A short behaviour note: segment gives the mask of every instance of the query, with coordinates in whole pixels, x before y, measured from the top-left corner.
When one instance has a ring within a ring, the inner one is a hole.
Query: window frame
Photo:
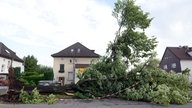
[[[177,65],[175,64],[177,63],[172,63],[171,66],[171,68],[175,69]]]
[[[167,65],[163,65],[163,69],[165,70],[169,68],[168,67]]]
[[[67,77],[68,81],[73,81],[74,79],[73,73],[74,74],[73,72],[68,72],[68,79]],[[72,75],[72,78],[69,76]]]
[[[65,64],[60,64],[59,69],[59,73],[64,73],[65,71]]]
[[[1,72],[3,73],[5,70],[5,64],[2,64],[1,67]]]

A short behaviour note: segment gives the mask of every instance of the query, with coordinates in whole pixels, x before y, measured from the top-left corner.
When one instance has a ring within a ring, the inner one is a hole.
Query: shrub
[[[24,82],[26,85],[37,85],[38,83],[38,81],[43,80],[44,80],[44,74],[39,74],[35,72],[29,72],[31,73],[26,73],[20,77],[20,81]]]
[[[136,90],[134,88],[132,89],[128,89],[130,88],[126,89],[124,98],[128,100],[135,100],[133,101],[139,100],[143,98],[141,94]]]
[[[83,99],[94,98],[94,96],[88,93],[85,93],[83,94],[79,92],[76,92],[75,95],[75,97]]]
[[[56,97],[55,95],[51,94],[50,94],[46,100],[46,103],[49,104],[55,104],[57,102]]]
[[[162,85],[158,85],[157,88],[157,90],[155,91],[151,91],[150,95],[151,99],[150,101],[153,103],[158,104],[169,105],[170,101],[171,100],[169,96],[170,94],[170,88],[163,84]]]
[[[171,103],[178,104],[185,104],[190,100],[189,95],[181,91],[180,92],[177,90],[173,90],[171,93]]]
[[[21,73],[21,68],[19,67],[15,67],[14,70],[15,75],[18,79],[20,77]]]
[[[53,70],[52,72],[45,72],[44,75],[44,80],[53,80],[54,76]]]
[[[38,88],[33,89],[31,94],[30,96],[28,92],[24,91],[24,88],[22,88],[20,92],[19,98],[19,102],[20,101],[26,104],[38,104],[44,102],[46,102],[48,104],[55,104],[57,102],[55,98],[55,95],[51,94],[47,97],[42,98],[44,97],[38,93],[40,92],[36,89]]]
[[[36,75],[40,75],[36,72],[26,72],[25,71],[24,76],[29,76]]]
[[[23,87],[20,91],[19,100],[20,101],[26,104],[29,104],[30,102],[30,94],[29,96],[28,92],[24,91],[24,89]]]
[[[38,104],[42,102],[43,102],[43,100],[40,94],[39,95],[39,90],[38,92],[37,88],[36,88],[32,90],[30,103],[33,104]]]

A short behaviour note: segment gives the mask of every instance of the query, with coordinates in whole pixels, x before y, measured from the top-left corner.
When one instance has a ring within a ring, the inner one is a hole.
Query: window
[[[62,73],[64,72],[64,64],[60,64],[60,68],[59,72]]]
[[[171,66],[172,68],[176,68],[176,63],[172,63]]]
[[[74,72],[68,72],[68,80],[71,80],[69,81],[74,80],[73,73]]]
[[[10,54],[10,52],[6,49],[5,48],[6,53]]]
[[[70,63],[72,63],[72,59],[70,59]]]
[[[7,69],[8,68],[10,67],[10,61],[8,61]]]
[[[5,65],[3,63],[1,67],[1,72],[4,72],[5,70]]]
[[[163,69],[168,69],[166,64],[165,66],[164,64]]]
[[[80,53],[80,49],[78,49],[77,52]]]
[[[74,51],[74,49],[71,49],[71,53],[75,52]]]

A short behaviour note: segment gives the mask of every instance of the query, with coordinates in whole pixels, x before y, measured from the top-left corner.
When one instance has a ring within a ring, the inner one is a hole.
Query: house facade
[[[189,79],[191,83],[192,81],[192,47],[184,46],[180,46],[178,47],[167,47],[165,51],[161,61],[160,64],[160,68],[161,68],[167,71],[168,72],[172,70],[176,72],[176,73],[180,73],[184,70],[188,68],[189,70],[190,68],[190,72]]]
[[[8,71],[9,68],[11,64],[11,60],[12,62],[12,66],[15,67],[20,67],[22,73],[24,69],[23,62],[23,60],[17,56],[15,52],[14,52],[6,46],[1,42],[0,43],[0,78],[3,79],[7,79]]]
[[[85,68],[89,67],[90,65],[91,64],[97,61],[99,57],[100,56],[93,51],[95,50],[91,50],[86,47],[80,43],[78,42],[62,50],[57,53],[51,55],[53,58],[54,59],[53,62],[54,80],[61,82],[61,85],[69,84],[78,82],[77,73],[82,72],[86,69]]]

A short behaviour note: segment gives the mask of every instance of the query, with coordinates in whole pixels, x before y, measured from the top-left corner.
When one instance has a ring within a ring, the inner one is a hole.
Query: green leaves
[[[119,29],[117,32],[114,42],[111,42],[109,47],[107,51],[110,52],[111,56],[110,56],[115,62],[117,56],[115,56],[119,53],[121,54],[121,58],[123,58],[126,64],[133,65],[134,65],[140,62],[141,59],[145,58],[150,57],[153,53],[154,48],[157,46],[157,42],[155,37],[150,37],[152,38],[147,37],[144,31],[145,29],[149,27],[150,23],[152,20],[152,18],[148,18],[149,13],[146,13],[142,11],[140,7],[135,5],[135,0],[118,0],[116,4],[115,2],[115,7],[113,12],[113,16],[116,18],[119,25]]]
[[[25,72],[36,72],[38,68],[37,62],[39,61],[32,55],[33,56],[28,55],[27,57],[24,57],[24,62]]]
[[[107,51],[108,55],[104,57],[97,63],[93,65],[82,74],[80,80],[78,84],[82,91],[87,91],[96,97],[103,96],[101,97],[113,96],[130,100],[137,100],[148,101],[157,104],[169,105],[170,103],[183,104],[189,101],[189,95],[188,91],[189,87],[189,80],[187,79],[187,75],[181,75],[171,72],[169,73],[163,70],[158,67],[159,61],[156,59],[154,59],[155,55],[154,50],[157,44],[156,38],[154,37],[149,38],[145,33],[144,30],[149,27],[152,18],[148,18],[149,14],[142,11],[139,6],[134,5],[134,0],[118,0],[115,4],[115,8],[112,15],[116,18],[119,25],[119,30],[117,31],[115,40],[109,44]],[[140,62],[144,61],[145,63]]]
[[[168,105],[170,102],[169,93],[170,95],[170,89],[167,85],[163,84],[162,85],[158,85],[157,88],[157,90],[155,90],[151,91],[149,95],[150,95],[151,99],[149,100],[153,103],[158,104]]]
[[[25,90],[24,92],[24,88],[20,90],[22,91],[21,92],[19,96],[19,100],[24,103],[27,104],[38,104],[42,102],[43,102],[43,100],[40,95],[38,90],[36,88],[32,90],[32,92],[30,96]]]
[[[45,97],[39,94],[39,90],[38,92],[37,88],[34,88],[31,93],[30,96],[28,92],[24,91],[24,89],[23,87],[20,91],[19,100],[20,101],[26,104],[38,104],[44,102],[46,102],[48,104],[55,104],[57,101],[55,95],[51,94],[50,95]]]

